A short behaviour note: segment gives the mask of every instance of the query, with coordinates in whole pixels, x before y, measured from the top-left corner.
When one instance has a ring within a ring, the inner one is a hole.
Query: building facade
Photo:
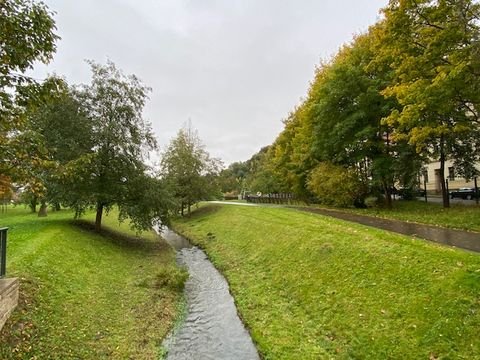
[[[440,162],[436,161],[425,165],[423,173],[420,177],[420,185],[422,189],[426,180],[426,191],[432,192],[441,193],[440,168]],[[445,177],[448,181],[448,187],[450,190],[457,189],[464,187],[473,188],[474,186],[474,180],[466,181],[466,179],[462,177],[457,174],[453,165],[453,161],[447,160],[445,163]],[[480,164],[477,164],[477,169],[480,169]],[[477,180],[480,181],[480,178]]]

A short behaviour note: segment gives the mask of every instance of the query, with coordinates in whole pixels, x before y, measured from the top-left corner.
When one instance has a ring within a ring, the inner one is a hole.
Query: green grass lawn
[[[174,228],[204,248],[214,263],[226,276],[240,313],[264,359],[480,359],[480,255],[322,216],[279,208],[208,205],[195,212],[191,217],[175,221]]]
[[[450,208],[444,209],[441,204],[430,203],[426,203],[422,201],[394,201],[392,209],[384,209],[380,208],[370,209],[351,209],[348,210],[360,214],[420,223],[446,227],[480,232],[480,207],[475,205],[470,205],[452,204]]]
[[[104,224],[118,233],[95,234],[86,226],[71,222],[74,214],[70,211],[50,212],[48,218],[40,218],[21,208],[15,208],[0,216],[0,226],[9,226],[7,273],[8,277],[20,277],[20,294],[19,306],[0,333],[0,359],[157,359],[161,351],[161,341],[171,327],[179,310],[185,273],[177,269],[173,251],[152,232],[136,238],[126,223],[119,227],[113,215],[104,218]],[[93,214],[87,214],[86,219],[93,219]]]

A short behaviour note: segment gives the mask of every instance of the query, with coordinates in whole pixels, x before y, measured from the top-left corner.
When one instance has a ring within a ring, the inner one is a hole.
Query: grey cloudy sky
[[[57,32],[61,37],[54,60],[47,66],[37,65],[32,75],[41,79],[49,72],[65,76],[71,84],[88,83],[90,79],[90,70],[84,59],[91,59],[104,64],[108,58],[127,74],[134,73],[153,89],[144,114],[151,123],[161,146],[165,147],[181,126],[190,119],[211,154],[227,163],[247,159],[263,146],[272,143],[283,127],[282,121],[306,93],[316,65],[323,59],[328,58],[344,43],[352,39],[353,34],[364,31],[379,18],[379,9],[387,4],[386,0],[101,0],[44,0],[50,9],[56,12]]]

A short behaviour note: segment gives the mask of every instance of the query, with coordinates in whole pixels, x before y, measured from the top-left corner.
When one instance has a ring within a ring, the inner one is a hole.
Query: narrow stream
[[[168,351],[167,360],[223,359],[240,360],[260,359],[248,332],[239,318],[233,299],[229,292],[228,284],[224,278],[215,268],[203,251],[191,245],[187,240],[168,229],[163,229],[161,235],[177,252],[177,260],[179,264],[186,267],[189,273],[189,278],[186,283],[185,289],[187,304],[187,314],[184,322],[181,327],[168,337],[164,344]]]

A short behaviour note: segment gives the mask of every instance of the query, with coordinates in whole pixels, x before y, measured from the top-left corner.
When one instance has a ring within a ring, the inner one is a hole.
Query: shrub
[[[236,200],[238,199],[238,195],[224,194],[223,196],[223,200]]]
[[[362,196],[363,190],[363,186],[355,172],[346,168],[326,162],[322,162],[310,174],[307,182],[307,186],[310,191],[317,196],[320,203],[343,207],[353,206]]]
[[[168,288],[174,290],[183,291],[184,285],[189,275],[187,271],[183,269],[181,269],[170,267],[161,267],[156,275],[155,287],[159,288]]]
[[[364,202],[366,207],[369,208],[375,208],[379,206],[379,202],[381,202],[381,200],[376,196],[369,196],[365,198]]]

